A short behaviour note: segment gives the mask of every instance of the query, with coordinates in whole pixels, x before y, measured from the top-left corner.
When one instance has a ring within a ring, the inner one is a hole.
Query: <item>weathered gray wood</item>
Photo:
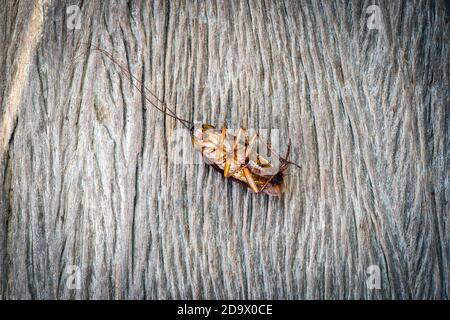
[[[444,1],[380,1],[383,29],[368,29],[366,9],[373,1],[175,1],[167,2],[71,1],[81,7],[81,29],[67,29],[66,2],[53,1],[44,13],[42,39],[37,31],[26,31],[34,11],[32,1],[11,2],[4,0],[0,14],[0,105],[2,126],[12,125],[0,138],[7,143],[1,153],[0,252],[0,299],[33,298],[311,298],[449,298],[448,150],[449,144],[449,10]],[[226,180],[206,165],[183,165],[172,163],[177,148],[169,143],[181,126],[145,105],[141,96],[101,55],[90,53],[73,60],[84,51],[83,41],[99,45],[126,63],[132,72],[178,111],[179,116],[220,126],[227,119],[228,126],[280,130],[283,153],[290,137],[293,142],[293,160],[303,165],[301,170],[290,168],[285,197],[281,200],[255,194]],[[26,39],[40,40],[30,56],[27,77],[17,78],[18,58],[31,44]],[[8,111],[8,99],[18,78],[23,92],[15,114]],[[367,268],[373,264],[381,270],[381,289],[367,287]],[[81,289],[70,289],[68,270],[73,265],[80,267]]]

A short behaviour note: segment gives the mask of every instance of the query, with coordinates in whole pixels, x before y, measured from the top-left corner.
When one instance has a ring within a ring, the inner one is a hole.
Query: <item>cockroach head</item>
[[[190,128],[190,136],[191,134],[192,141],[196,146],[201,147],[200,143],[207,137],[207,134],[208,130],[214,130],[214,126],[207,124],[202,124],[197,126],[195,125]]]

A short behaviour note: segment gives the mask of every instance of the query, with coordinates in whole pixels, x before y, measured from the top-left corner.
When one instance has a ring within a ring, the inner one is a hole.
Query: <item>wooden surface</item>
[[[311,299],[448,298],[449,292],[449,36],[449,8],[444,1],[192,1],[129,1],[69,1],[81,8],[81,29],[67,29],[66,2],[0,1],[0,109],[1,113],[0,222],[0,299],[163,298],[262,298]],[[169,143],[182,126],[156,112],[109,62],[94,52],[82,56],[85,41],[113,52],[138,78],[176,109],[180,117],[221,126],[226,119],[230,128],[269,129],[280,133],[280,152],[285,152],[288,138],[293,142],[292,159],[302,165],[302,169],[290,168],[285,196],[281,199],[258,195],[225,179],[206,165],[174,163],[176,147]],[[366,9],[373,4],[380,5],[382,29],[368,29]],[[372,289],[367,283],[372,264],[380,269],[380,289]],[[80,288],[70,288],[71,270],[79,270]]]

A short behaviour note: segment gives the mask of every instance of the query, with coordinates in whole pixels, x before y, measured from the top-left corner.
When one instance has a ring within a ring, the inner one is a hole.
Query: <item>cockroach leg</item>
[[[226,138],[227,134],[227,125],[225,121],[221,134],[220,142],[220,146],[217,149],[217,155],[216,159],[219,160],[220,154],[222,153],[224,158],[225,158],[224,175],[224,177],[228,177],[230,166],[231,168],[231,160],[229,159],[227,159],[227,151],[225,145],[224,147],[224,142]],[[222,152],[219,151],[220,149]]]
[[[270,143],[264,141],[259,134],[258,132],[257,135],[259,139],[259,141],[260,141],[268,148],[270,152],[275,154],[275,155],[280,158],[279,159],[283,160],[283,158],[272,148]]]
[[[299,168],[301,168],[301,166],[295,163],[288,160],[290,154],[291,146],[291,139],[289,139],[288,149],[286,155],[284,159],[282,157],[282,161],[286,164],[291,164],[297,166]]]
[[[253,145],[256,140],[256,133],[250,140],[250,142],[248,142],[248,137],[246,133],[246,136],[248,144],[246,145],[245,154],[245,164],[237,168],[234,172],[230,173],[229,172],[229,164],[227,169],[227,166],[228,160],[225,166],[224,175],[226,177],[228,177],[237,173],[245,168],[250,164],[249,159],[249,153]],[[234,153],[236,159],[237,157],[237,148],[234,148]],[[244,130],[240,128],[237,135],[241,134],[239,132]],[[227,175],[225,175],[225,172],[227,172]]]
[[[289,139],[289,141],[286,155],[284,159],[282,160],[287,160],[289,158],[291,147],[291,139]]]
[[[230,176],[229,172],[231,165],[231,160],[229,159],[227,159],[225,164],[224,171],[224,177],[228,178]]]
[[[246,130],[241,127],[238,130],[236,135],[234,139],[233,150],[233,156],[235,161],[239,160],[238,159],[238,147],[241,135],[242,135],[243,132],[245,134],[245,138],[246,144],[248,141],[248,134]]]
[[[248,158],[253,145],[258,137],[259,137],[259,134],[254,134],[250,139],[250,141],[246,149],[245,156],[245,158]]]
[[[289,156],[291,147],[291,140],[289,139],[288,149],[285,158],[284,158],[278,154],[275,150],[273,150],[270,144],[271,143],[265,142],[261,137],[260,140],[267,148],[268,148],[270,152],[272,152],[281,160],[282,164],[282,165],[291,164],[296,166],[301,169],[300,165],[297,164],[288,160],[287,160]],[[260,137],[259,135],[257,136]]]
[[[230,173],[228,172],[228,175],[224,177],[228,177],[227,178],[235,174],[248,167],[247,166],[251,163],[248,161],[246,161],[246,164],[240,166],[234,171]],[[228,170],[229,171],[229,167]]]
[[[220,142],[218,147],[216,151],[216,161],[219,161],[222,153],[225,158],[226,158],[226,149],[224,145],[224,142],[227,135],[227,128],[225,124],[221,131]]]
[[[234,139],[234,144],[233,146],[234,154],[237,154],[237,147],[239,143],[240,137],[243,131],[243,129],[241,128],[239,128]]]
[[[252,190],[253,191],[256,193],[259,193],[262,189],[260,191],[256,185],[255,181],[253,179],[249,169],[245,167],[246,168],[243,168],[244,175],[246,179],[248,184]]]

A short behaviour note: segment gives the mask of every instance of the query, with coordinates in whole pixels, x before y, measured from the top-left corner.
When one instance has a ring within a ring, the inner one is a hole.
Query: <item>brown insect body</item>
[[[256,134],[249,138],[247,132],[243,129],[238,130],[237,136],[228,135],[226,126],[220,130],[209,124],[204,124],[200,127],[191,129],[192,141],[194,148],[201,153],[206,163],[211,165],[226,177],[243,183],[249,187],[253,192],[258,193],[262,192],[272,196],[282,196],[284,177],[283,173],[287,168],[290,162],[286,160],[289,154],[284,158],[280,157],[280,166],[276,165],[260,154],[254,151],[254,146],[260,135]],[[245,135],[245,142],[241,143],[241,135]],[[268,144],[265,145],[270,148]]]

